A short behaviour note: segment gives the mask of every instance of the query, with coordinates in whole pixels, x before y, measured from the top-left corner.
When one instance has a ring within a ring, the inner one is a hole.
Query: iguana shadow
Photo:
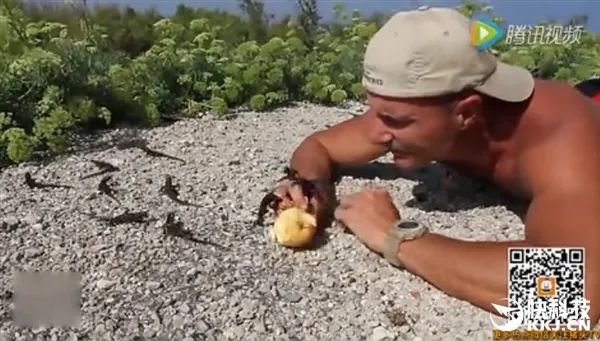
[[[339,172],[339,176],[347,176],[352,178],[369,179],[378,178],[384,180],[404,179],[418,182],[412,189],[413,198],[404,203],[405,206],[426,211],[458,212],[475,208],[495,206],[503,206],[522,219],[525,213],[529,203],[511,196],[503,192],[492,183],[474,179],[459,177],[453,189],[447,191],[441,187],[441,180],[447,168],[440,164],[435,163],[425,168],[410,172],[403,171],[392,163],[376,161],[362,166],[342,167]]]

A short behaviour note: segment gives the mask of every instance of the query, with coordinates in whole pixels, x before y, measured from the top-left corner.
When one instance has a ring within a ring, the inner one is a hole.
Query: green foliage
[[[63,6],[47,5],[41,7],[10,0],[5,0],[0,8],[0,96],[0,162],[7,159],[17,162],[28,160],[36,150],[46,150],[58,153],[66,151],[69,133],[108,128],[123,122],[147,125],[159,124],[162,115],[177,113],[192,115],[205,110],[222,117],[232,108],[247,107],[257,111],[266,111],[290,101],[305,100],[332,106],[348,100],[362,100],[365,94],[361,84],[363,54],[369,40],[387,19],[386,15],[376,14],[366,20],[358,11],[346,12],[340,3],[334,6],[335,16],[333,22],[323,23],[314,0],[296,0],[300,14],[277,21],[267,13],[263,2],[256,0],[240,0],[243,17],[226,12],[180,6],[171,18],[162,17],[153,10],[138,12],[128,7],[122,10],[115,6],[96,7],[93,11],[70,2]],[[526,67],[539,77],[576,82],[600,74],[600,45],[594,33],[584,33],[578,45],[556,45],[510,46],[500,42],[492,51],[503,60]],[[487,4],[465,1],[458,8],[468,16],[484,13],[502,23]],[[585,16],[577,16],[572,22],[585,23]]]

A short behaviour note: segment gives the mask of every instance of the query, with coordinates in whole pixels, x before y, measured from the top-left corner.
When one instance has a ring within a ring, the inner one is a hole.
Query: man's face
[[[460,124],[456,119],[448,105],[444,105],[439,101],[417,100],[401,100],[369,95],[368,99],[370,107],[370,113],[373,117],[374,122],[371,131],[379,142],[387,143],[394,158],[395,163],[398,167],[406,169],[414,169],[424,167],[433,161],[442,159],[448,156],[456,138]]]

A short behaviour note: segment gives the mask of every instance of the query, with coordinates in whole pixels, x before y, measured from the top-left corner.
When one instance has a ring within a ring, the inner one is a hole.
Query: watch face
[[[419,223],[414,221],[402,221],[396,226],[400,229],[415,229],[419,227]]]

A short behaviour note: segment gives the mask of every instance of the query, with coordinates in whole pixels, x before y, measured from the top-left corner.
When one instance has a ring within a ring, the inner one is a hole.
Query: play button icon
[[[504,30],[490,20],[477,20],[472,23],[471,28],[471,42],[474,46],[480,50],[485,50],[487,49],[499,41],[504,35]]]
[[[486,36],[488,35],[488,31],[483,27],[480,27],[479,30],[479,38],[483,40],[485,40]]]

